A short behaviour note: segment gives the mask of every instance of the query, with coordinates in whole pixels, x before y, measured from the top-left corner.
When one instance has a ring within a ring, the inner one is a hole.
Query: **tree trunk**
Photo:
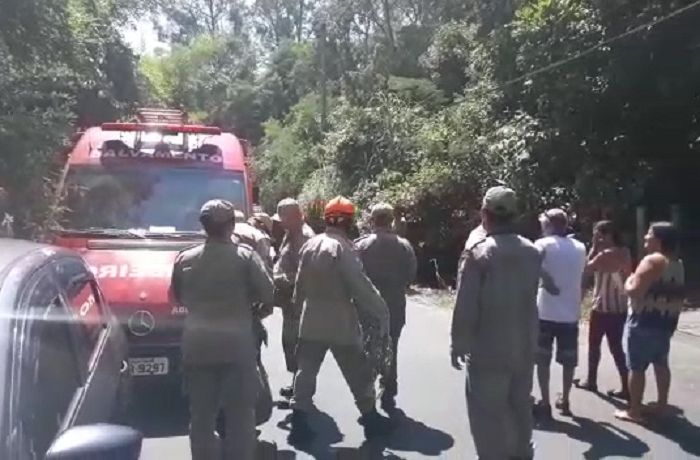
[[[301,43],[303,36],[303,27],[304,13],[305,5],[304,0],[299,0],[299,4],[296,25],[296,39],[298,43]]]
[[[385,32],[390,45],[392,50],[396,49],[394,34],[392,25],[391,12],[391,8],[388,0],[383,0],[382,4],[383,6],[383,11],[385,27]]]

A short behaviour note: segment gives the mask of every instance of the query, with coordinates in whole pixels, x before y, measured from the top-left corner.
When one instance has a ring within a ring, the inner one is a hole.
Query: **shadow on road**
[[[317,409],[309,414],[309,423],[315,435],[312,441],[307,443],[298,443],[289,438],[289,444],[299,451],[307,453],[317,460],[335,459],[334,450],[331,445],[342,441],[344,437],[333,418],[328,414]],[[291,412],[285,419],[278,423],[278,427],[289,432],[291,428]]]
[[[128,421],[130,425],[143,433],[144,437],[151,438],[157,438],[188,435],[189,427],[189,418],[187,400],[182,394],[180,390],[167,388],[160,391],[145,391],[135,392],[130,408]]]
[[[425,456],[439,456],[454,445],[454,439],[449,435],[439,430],[430,427],[409,417],[402,410],[397,410],[391,415],[396,428],[389,438],[370,441],[365,441],[359,448],[343,447],[333,447],[333,444],[341,442],[344,438],[333,418],[323,412],[317,410],[310,415],[309,421],[312,429],[317,436],[308,444],[289,443],[297,450],[308,454],[317,460],[399,460],[403,458],[391,451],[420,453]],[[290,430],[290,415],[277,425],[282,429]]]
[[[393,450],[408,452],[416,452],[428,456],[437,456],[451,448],[454,444],[454,440],[452,436],[440,430],[428,426],[407,416],[402,410],[396,409],[391,415],[392,420],[396,426],[396,430],[389,439],[385,446]]]
[[[658,418],[658,419],[649,418],[647,423],[644,426],[651,431],[660,435],[670,440],[675,443],[688,454],[694,456],[700,456],[700,427],[691,422],[681,414],[681,415]]]
[[[543,431],[557,432],[590,445],[589,449],[582,455],[588,460],[600,459],[608,457],[640,457],[649,451],[649,446],[637,437],[625,431],[606,422],[600,422],[585,418],[576,416],[572,418],[573,423],[564,422],[559,420],[538,423],[536,429]]]

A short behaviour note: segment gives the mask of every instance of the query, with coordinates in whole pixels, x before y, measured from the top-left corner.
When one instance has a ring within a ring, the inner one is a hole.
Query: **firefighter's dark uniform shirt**
[[[188,315],[185,321],[182,340],[183,363],[193,365],[235,363],[256,358],[256,350],[252,322],[252,304],[258,302],[269,305],[273,303],[273,286],[272,281],[260,257],[249,247],[231,242],[209,240],[204,244],[182,252],[176,258],[172,279],[173,294],[178,301],[188,309]]]

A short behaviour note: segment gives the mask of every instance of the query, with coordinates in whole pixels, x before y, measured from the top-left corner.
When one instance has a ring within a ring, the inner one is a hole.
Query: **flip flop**
[[[614,413],[615,418],[619,419],[620,420],[634,423],[643,424],[645,420],[644,419],[643,417],[632,417],[627,410],[619,410]]]
[[[579,379],[575,379],[573,382],[576,388],[596,393],[598,392],[598,389],[596,384],[589,383],[587,380],[583,381]]]
[[[629,401],[629,393],[621,390],[610,390],[607,392],[607,396],[618,399]]]

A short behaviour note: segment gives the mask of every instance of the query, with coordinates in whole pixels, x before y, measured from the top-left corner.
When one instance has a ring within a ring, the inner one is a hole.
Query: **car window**
[[[81,355],[86,355],[89,360],[102,332],[105,321],[103,308],[96,283],[92,275],[81,261],[74,259],[66,259],[58,262],[56,268],[57,278],[71,312],[76,322],[79,332],[77,338],[77,345]]]
[[[72,337],[73,320],[67,307],[62,300],[57,285],[50,270],[44,270],[38,274],[36,279],[30,286],[22,309],[28,322],[27,335],[24,342],[28,352],[23,354],[20,396],[20,414],[23,430],[29,445],[29,450],[37,457],[42,458],[56,434],[61,428],[70,408],[72,400],[82,384],[81,375],[77,364]]]

